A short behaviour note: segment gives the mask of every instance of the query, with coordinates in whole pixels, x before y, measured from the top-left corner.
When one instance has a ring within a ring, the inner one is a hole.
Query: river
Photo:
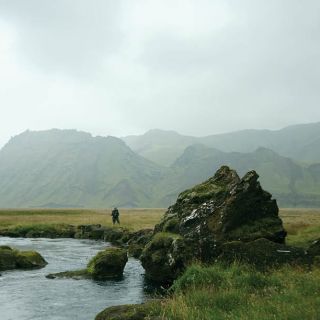
[[[7,245],[20,250],[36,250],[45,258],[48,264],[45,268],[30,271],[18,270],[1,272],[0,281],[0,320],[93,320],[96,314],[109,306],[123,304],[140,303],[144,301],[146,297],[143,289],[144,283],[144,270],[138,260],[130,258],[125,268],[123,280],[117,281],[111,281],[99,282],[91,280],[56,279],[46,279],[45,274],[84,268],[90,259],[98,252],[105,248],[110,244],[101,241],[81,240],[72,239],[14,238],[0,237],[0,245]]]

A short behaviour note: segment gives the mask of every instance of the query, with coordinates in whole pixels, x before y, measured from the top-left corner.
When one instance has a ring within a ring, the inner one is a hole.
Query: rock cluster
[[[241,180],[235,171],[226,166],[222,166],[213,177],[203,183],[181,193],[173,206],[169,207],[160,224],[156,226],[154,235],[142,253],[141,260],[148,277],[155,281],[174,280],[191,260],[207,262],[213,262],[222,252],[223,244],[234,241],[251,242],[263,238],[275,243],[281,244],[285,242],[286,232],[278,215],[278,207],[276,202],[269,193],[263,190],[258,180],[258,174],[254,171],[250,171]]]

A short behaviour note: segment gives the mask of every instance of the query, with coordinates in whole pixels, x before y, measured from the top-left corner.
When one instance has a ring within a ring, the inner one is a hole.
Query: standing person
[[[113,209],[111,214],[112,218],[113,226],[116,223],[120,224],[119,217],[120,213],[119,215],[119,211],[115,206],[114,209]]]

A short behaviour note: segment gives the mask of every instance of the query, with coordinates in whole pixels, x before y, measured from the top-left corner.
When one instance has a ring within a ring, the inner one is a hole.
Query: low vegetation
[[[251,319],[255,320],[282,319],[298,320],[303,319],[319,319],[320,307],[320,265],[315,265],[311,268],[298,266],[286,266],[262,272],[248,265],[236,263],[227,266],[221,263],[207,266],[199,264],[192,264],[179,279],[174,282],[169,298],[160,304],[154,305],[151,313],[160,315],[160,319],[185,320],[196,320],[215,319],[220,320],[235,319],[242,320]],[[315,239],[320,238],[320,210],[310,209],[304,210],[282,209],[280,213],[288,233],[288,244],[307,248]]]
[[[101,224],[103,226],[112,226],[111,209],[100,210],[74,209],[29,209],[27,210],[0,210],[0,229],[21,227],[26,228],[51,228],[54,226],[59,229],[64,226],[69,224],[72,225]],[[159,222],[165,211],[165,209],[120,209],[120,226],[135,231],[141,229],[153,228],[155,224]]]
[[[289,319],[293,320],[310,319],[318,319],[320,308],[320,268],[307,271],[299,268],[287,267],[263,273],[244,265],[235,264],[227,267],[219,263],[212,266],[191,265],[187,270],[174,284],[172,288],[173,292],[172,297],[163,302],[161,306],[155,307],[154,312],[160,314],[162,319],[188,320],[221,319]]]

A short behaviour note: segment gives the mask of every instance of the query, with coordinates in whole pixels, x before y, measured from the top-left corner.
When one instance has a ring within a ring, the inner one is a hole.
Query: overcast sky
[[[142,133],[153,128],[171,129],[189,135],[206,135],[248,128],[262,128],[277,129],[291,124],[320,121],[320,0],[308,0],[126,0],[0,0],[0,147],[12,136],[27,129],[36,130],[55,128],[74,128],[90,132],[96,135],[112,135],[119,136]]]

